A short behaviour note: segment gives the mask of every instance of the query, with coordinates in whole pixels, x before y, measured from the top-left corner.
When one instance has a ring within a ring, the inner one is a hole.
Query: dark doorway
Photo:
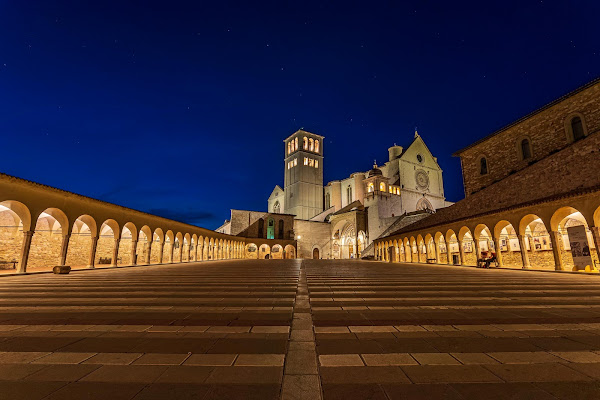
[[[316,248],[314,249],[313,250],[313,259],[319,259],[320,257],[319,250],[320,249]]]

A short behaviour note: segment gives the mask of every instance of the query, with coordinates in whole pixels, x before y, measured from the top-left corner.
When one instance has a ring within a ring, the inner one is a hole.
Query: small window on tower
[[[287,147],[288,156],[290,153],[291,155],[291,142],[288,142]]]
[[[381,182],[380,185],[380,191],[386,192],[385,191],[385,183]]]
[[[306,150],[308,149],[308,139],[309,138],[305,137],[303,139],[303,149]]]
[[[311,137],[309,140],[309,149],[310,151],[314,151],[314,141]]]
[[[295,158],[293,162],[293,165],[296,166],[297,164],[297,158]]]
[[[315,140],[315,152],[319,153],[319,140]]]
[[[298,148],[298,138],[297,136],[294,140],[294,150],[295,152]]]
[[[304,165],[308,165],[308,158],[306,157],[304,157]]]
[[[392,193],[393,191],[393,189],[390,185],[389,190],[389,192]]]
[[[309,159],[309,166],[313,167],[314,165],[314,161],[313,159]]]
[[[368,192],[373,192],[374,190],[374,185],[372,182],[368,184]]]
[[[315,168],[318,168],[319,167],[319,163],[318,160],[315,160]]]

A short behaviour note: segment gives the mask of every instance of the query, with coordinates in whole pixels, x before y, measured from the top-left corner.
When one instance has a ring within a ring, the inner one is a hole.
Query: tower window
[[[308,157],[304,157],[304,165],[308,165]]]
[[[352,200],[353,195],[352,191],[352,187],[349,185],[347,188],[347,200],[348,204],[352,203],[353,199]]]
[[[571,128],[573,137],[573,141],[577,141],[585,137],[582,120],[578,115],[571,120]]]
[[[297,166],[297,159],[296,157],[293,161],[293,165],[296,166]]]
[[[374,190],[374,185],[372,182],[368,184],[368,189],[367,187],[368,192],[373,192]]]
[[[386,192],[385,191],[385,184],[386,183],[382,182],[380,184],[380,191]]]
[[[292,149],[291,151],[291,146],[292,142],[288,142],[287,147],[288,156],[290,153],[291,155]]]
[[[314,151],[314,140],[311,138],[309,138],[309,149],[310,151]]]
[[[297,136],[294,140],[294,151],[298,149],[298,138]]]
[[[329,209],[331,207],[330,194],[328,193],[326,193],[325,198],[325,209]]]
[[[530,159],[532,156],[531,148],[529,139],[523,139],[521,142],[521,151],[522,159],[525,160]]]
[[[308,139],[309,138],[305,137],[303,139],[303,149],[306,150],[308,149]]]
[[[318,160],[315,160],[314,167],[317,168],[318,168],[319,164]]]
[[[319,153],[319,140],[315,140],[315,152]]]
[[[484,175],[488,174],[488,166],[487,159],[484,157],[483,156],[480,160],[480,175]]]

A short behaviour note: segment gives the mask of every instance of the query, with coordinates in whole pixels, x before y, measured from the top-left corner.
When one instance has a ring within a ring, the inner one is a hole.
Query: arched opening
[[[284,239],[284,219],[283,221],[282,219],[278,221],[278,238],[280,239]]]
[[[582,119],[578,116],[576,116],[571,119],[571,131],[573,136],[573,140],[574,142],[584,138],[585,137],[585,133]]]
[[[283,259],[283,248],[281,245],[277,244],[271,247],[271,258],[274,259]]]
[[[275,223],[273,218],[269,218],[268,220],[267,229],[267,239],[274,239],[275,237]]]
[[[74,221],[69,242],[67,254],[66,265],[70,265],[72,269],[88,267],[93,265],[93,261],[90,257],[93,250],[93,243],[97,237],[96,221],[90,215],[82,215]]]
[[[120,237],[120,229],[118,223],[112,219],[104,221],[100,228],[95,260],[96,267],[116,265],[115,253],[118,248],[118,240]]]
[[[437,262],[440,264],[448,264],[448,258],[447,247],[444,235],[439,231],[434,235],[434,240],[436,245],[437,257]]]
[[[598,263],[598,257],[593,238],[586,219],[578,210],[572,207],[563,207],[555,211],[551,219],[551,225],[552,231],[558,232],[558,249],[560,253],[560,261],[562,261],[562,269],[567,270],[584,270],[589,267],[589,269],[593,268],[594,262]]]
[[[165,242],[163,250],[163,263],[174,263],[175,238],[175,234],[171,230],[167,230],[165,237]]]
[[[461,263],[460,253],[458,241],[456,234],[453,230],[448,230],[446,234],[446,241],[448,257],[448,264],[453,265],[460,265]]]
[[[495,248],[492,235],[490,229],[484,224],[478,224],[475,228],[473,233],[474,237],[475,252],[477,259],[482,258],[482,254],[486,254],[486,258],[490,256],[489,252],[495,252]]]
[[[273,213],[277,213],[277,214],[281,212],[281,208],[280,203],[279,201],[276,201],[273,208]]]
[[[258,259],[258,249],[256,244],[252,243],[248,243],[245,247],[245,258],[248,259]]]
[[[532,154],[531,147],[529,139],[525,138],[526,139],[522,139],[520,144],[521,150],[521,154],[522,160],[526,160],[531,158]]]
[[[326,193],[325,196],[325,210],[329,209],[331,206],[331,198],[330,193]]]
[[[520,242],[517,233],[512,224],[509,221],[503,220],[498,222],[494,228],[494,235],[498,243],[495,248],[497,255],[500,254],[503,266],[523,268]]]
[[[191,240],[190,254],[190,258],[189,261],[197,261],[198,257],[197,251],[199,246],[198,245],[198,238],[196,234],[193,234]]]
[[[136,263],[136,257],[134,243],[137,247],[137,230],[134,224],[129,222],[124,225],[122,230],[119,245],[118,256],[117,261],[117,265],[131,265]]]
[[[319,248],[315,247],[312,252],[312,258],[315,259],[320,259],[320,252]]]
[[[534,214],[528,214],[522,218],[519,224],[519,231],[525,245],[525,250],[527,254],[526,259],[531,267],[538,269],[544,269],[555,270],[555,261],[552,246],[552,240],[548,231],[544,223],[541,218]]]
[[[459,231],[458,239],[459,241],[459,246],[462,245],[459,249],[459,254],[462,249],[462,255],[461,257],[463,265],[469,265],[473,266],[477,265],[477,257],[473,235],[468,227],[463,226]]]
[[[151,248],[151,252],[150,263],[153,264],[157,264],[162,263],[164,256],[164,240],[165,236],[161,228],[156,228],[153,234],[153,243]]]
[[[285,259],[295,259],[296,257],[296,252],[294,247],[295,246],[287,244],[284,249]]]
[[[26,266],[22,256],[28,257],[27,249],[24,248],[25,237],[27,232],[30,232],[28,240],[31,240],[31,215],[29,210],[23,203],[8,200],[0,203],[0,273],[4,273],[25,272]]]
[[[150,256],[152,241],[152,233],[150,229],[147,225],[144,225],[138,233],[138,239],[136,251],[136,260],[137,264],[150,264]]]
[[[27,270],[32,271],[48,270],[57,265],[66,265],[66,259],[64,260],[66,253],[64,250],[68,249],[69,233],[69,224],[66,215],[60,210],[56,208],[48,208],[41,213],[36,221],[35,232],[32,239],[31,247]]]
[[[259,238],[263,238],[264,236],[264,220],[265,219],[261,218],[258,220],[257,227],[257,237]]]
[[[197,255],[197,261],[203,261],[204,259],[204,249],[205,243],[204,238],[203,236],[199,236],[197,243],[197,247],[196,251]]]
[[[481,157],[480,160],[480,175],[484,175],[488,174],[488,163],[486,158],[485,157]]]
[[[203,256],[203,260],[206,261],[211,259],[210,255],[212,246],[212,239],[209,239],[207,236],[204,241]]]
[[[271,255],[270,249],[268,245],[266,244],[262,244],[259,249],[259,253],[258,258],[261,259],[269,259]]]
[[[346,193],[347,199],[347,204],[348,204],[352,203],[353,199],[352,186],[350,185],[348,185]]]
[[[416,210],[419,211],[433,211],[434,209],[430,202],[424,197],[423,197],[419,199],[416,204]]]
[[[361,258],[362,257],[362,253],[365,247],[366,240],[366,236],[365,232],[361,230],[361,231],[358,232],[357,239],[357,258]]]

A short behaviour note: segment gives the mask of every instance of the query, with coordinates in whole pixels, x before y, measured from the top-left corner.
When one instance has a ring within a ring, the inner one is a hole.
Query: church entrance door
[[[313,249],[313,259],[317,259],[321,258],[319,256],[319,250],[320,249],[317,248]]]

